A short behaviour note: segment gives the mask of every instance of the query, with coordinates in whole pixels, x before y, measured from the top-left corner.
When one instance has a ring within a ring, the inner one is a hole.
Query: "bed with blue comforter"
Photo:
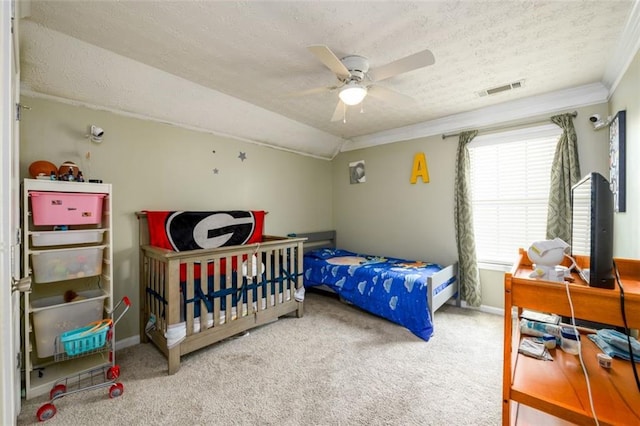
[[[433,263],[355,253],[345,250],[333,248],[319,248],[305,252],[303,263],[305,288],[323,286],[333,291],[346,301],[362,309],[403,326],[422,339],[428,342],[434,331],[432,318],[435,311],[449,299],[458,295],[457,264],[446,267]]]

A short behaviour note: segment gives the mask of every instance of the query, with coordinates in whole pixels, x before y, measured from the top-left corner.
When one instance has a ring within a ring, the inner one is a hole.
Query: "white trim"
[[[115,347],[116,351],[124,349],[128,347],[134,346],[138,344],[140,344],[140,335],[136,335],[134,336],[119,340],[116,340]]]
[[[129,112],[109,107],[92,104],[87,102],[69,99],[52,95],[45,94],[34,91],[23,83],[21,89],[21,95],[24,96],[54,101],[78,107],[83,107],[95,110],[109,112],[117,115],[171,125],[181,128],[214,135],[217,136],[241,141],[300,155],[330,161],[335,155],[331,157],[324,157],[304,152],[298,151],[243,137],[187,124],[154,117],[142,114]]]
[[[600,103],[606,103],[608,99],[608,89],[600,83],[594,83],[549,93],[511,101],[476,110],[453,115],[413,125],[367,135],[360,136],[352,139],[343,146],[342,152],[391,143],[464,130],[482,128],[529,118],[545,114],[553,114],[577,108]]]
[[[470,306],[464,299],[461,303],[461,307],[464,309],[474,310],[494,315],[504,316],[504,308],[495,307],[487,305],[482,305],[478,307],[474,307]],[[455,301],[451,300],[446,303],[455,306]]]
[[[495,315],[504,316],[504,308],[500,308],[487,305],[481,305],[479,308],[480,311],[486,313]]]
[[[316,136],[318,133],[329,142],[334,144],[335,148],[330,152],[322,155],[312,154],[271,144],[259,139],[259,133],[252,137],[240,136],[192,126],[179,122],[174,122],[102,107],[97,108],[120,114],[175,125],[180,127],[227,137],[319,159],[331,160],[336,156],[336,152],[345,152],[374,146],[415,139],[460,130],[480,128],[530,117],[542,114],[551,114],[561,112],[571,108],[581,107],[607,102],[628,68],[640,46],[640,0],[634,0],[630,14],[600,82],[585,85],[521,99],[484,108],[381,132],[358,136],[348,140],[292,120],[286,121],[287,126],[302,126]],[[287,117],[276,115],[268,115],[273,119],[285,121]],[[97,107],[83,102],[78,102],[74,104],[93,108]],[[30,96],[45,96],[28,90]],[[60,97],[48,97],[61,101]],[[279,137],[276,131],[275,138]]]
[[[17,405],[20,396],[15,394],[14,384],[16,379],[16,371],[15,354],[19,349],[14,346],[14,329],[11,285],[12,271],[11,249],[12,243],[11,227],[12,204],[12,188],[14,183],[12,179],[13,147],[14,143],[12,129],[14,107],[13,103],[12,70],[13,53],[11,31],[11,21],[13,1],[2,1],[0,5],[0,47],[1,55],[0,82],[1,101],[0,114],[0,267],[0,340],[0,369],[2,376],[0,383],[0,424],[7,425],[15,424],[17,416]]]
[[[603,77],[603,82],[609,89],[609,96],[611,96],[617,87],[640,48],[640,0],[635,0],[629,17],[621,34],[616,48],[608,64]]]
[[[42,75],[46,81],[33,79],[31,88],[23,84],[24,89],[40,93],[53,93],[55,87],[56,96],[74,100],[84,106],[93,107],[97,104],[106,107],[101,109],[123,113],[129,111],[139,118],[151,119],[189,129],[193,129],[288,151],[298,154],[313,155],[328,159],[344,138],[313,127],[243,100],[203,86],[194,82],[40,25],[30,20],[24,20],[21,33],[30,40],[27,56],[38,59],[31,63],[29,74],[35,76]],[[58,61],[59,52],[55,49],[47,49],[52,44],[65,46],[65,54],[76,57],[96,56],[96,61]],[[109,69],[127,69],[126,73],[112,73]],[[154,86],[160,86],[163,90],[146,90]]]

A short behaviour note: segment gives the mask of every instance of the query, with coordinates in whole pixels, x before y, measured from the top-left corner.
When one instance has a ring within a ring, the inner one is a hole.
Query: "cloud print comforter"
[[[433,333],[433,325],[427,302],[427,278],[443,268],[437,264],[394,258],[365,255],[339,249],[318,249],[306,253],[304,257],[304,280],[306,287],[327,285],[343,298],[354,305],[405,327],[419,337],[428,342]],[[446,283],[441,286],[446,287]]]

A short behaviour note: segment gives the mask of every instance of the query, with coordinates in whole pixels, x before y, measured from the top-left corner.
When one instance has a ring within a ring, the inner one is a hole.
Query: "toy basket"
[[[103,347],[107,341],[107,334],[112,324],[112,319],[104,319],[88,324],[87,326],[65,332],[61,334],[60,340],[67,355],[74,356],[98,349]]]
[[[93,322],[84,327],[71,330],[60,335],[55,340],[56,353],[55,362],[67,360],[66,356],[88,355],[92,353],[104,355],[104,352],[109,351],[108,357],[104,357],[103,362],[108,359],[108,363],[103,363],[96,368],[82,371],[78,374],[61,378],[55,381],[49,393],[50,400],[37,410],[36,415],[39,421],[44,421],[53,417],[57,411],[53,401],[68,395],[86,390],[91,390],[107,386],[109,387],[109,398],[119,397],[123,392],[124,388],[122,383],[116,382],[120,376],[120,368],[115,362],[115,326],[132,305],[126,295],[108,313],[110,318]],[[117,317],[113,314],[124,304],[124,308]]]

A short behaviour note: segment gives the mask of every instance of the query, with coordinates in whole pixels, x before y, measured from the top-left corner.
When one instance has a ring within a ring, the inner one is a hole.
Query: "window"
[[[558,139],[562,132],[560,128],[554,125],[547,125],[538,127],[478,136],[469,144],[471,171],[471,189],[477,256],[479,262],[506,265],[511,265],[515,260],[518,248],[527,248],[532,242],[545,239],[551,167]]]

